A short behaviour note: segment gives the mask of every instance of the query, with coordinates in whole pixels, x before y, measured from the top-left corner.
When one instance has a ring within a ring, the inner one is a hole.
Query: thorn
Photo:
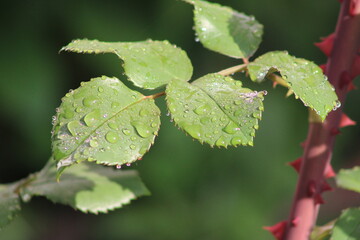
[[[322,197],[321,194],[315,194],[314,197],[315,204],[324,204],[325,202]]]
[[[331,136],[335,136],[341,133],[339,129],[340,128],[335,127],[331,129],[330,134]]]
[[[278,82],[274,81],[273,82],[273,85],[272,85],[274,89],[278,84]]]
[[[333,191],[333,188],[329,185],[327,181],[324,180],[321,186],[321,192],[329,191]]]
[[[273,234],[276,239],[278,240],[282,240],[284,236],[285,231],[286,229],[287,221],[282,221],[272,226],[266,226],[262,228],[268,231],[272,234]]]
[[[353,78],[349,72],[347,71],[343,71],[340,76],[340,80],[339,85],[340,89],[342,89],[346,86],[347,86],[351,83],[352,83]]]
[[[357,88],[353,83],[352,81],[348,86],[347,92],[348,91],[349,92],[353,90],[356,90]]]
[[[341,119],[339,125],[340,128],[348,126],[352,126],[356,125],[356,122],[349,118],[346,114],[342,113]]]
[[[291,222],[292,226],[297,226],[298,225],[300,221],[300,217],[295,217]]]
[[[324,74],[326,71],[326,64],[319,65],[319,66],[322,70]]]
[[[314,181],[313,180],[311,181],[310,182],[308,186],[308,190],[307,192],[309,197],[311,197],[315,195],[316,191],[316,185]]]
[[[301,164],[303,158],[301,157],[299,157],[299,158],[293,161],[288,163],[288,165],[292,166],[298,174],[300,172]]]
[[[336,176],[336,174],[333,169],[330,163],[329,162],[325,168],[324,176],[327,180],[327,178],[332,178]]]
[[[355,14],[356,1],[358,0],[351,0],[350,3],[349,10],[349,14],[352,18],[353,17],[357,14]]]
[[[334,32],[326,37],[321,38],[322,41],[318,43],[314,43],[314,45],[318,47],[326,56],[330,56],[331,52],[332,52],[333,46],[335,36]]]

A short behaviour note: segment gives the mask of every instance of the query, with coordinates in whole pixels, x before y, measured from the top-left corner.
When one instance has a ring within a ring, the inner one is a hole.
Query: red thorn
[[[319,66],[322,70],[324,74],[326,71],[326,64],[319,65]]]
[[[325,168],[324,177],[327,178],[331,178],[336,176],[336,174],[333,169],[330,163],[329,162]]]
[[[348,126],[352,126],[356,125],[356,122],[350,119],[346,114],[342,113],[342,114],[339,126],[340,128]]]
[[[348,91],[349,92],[353,90],[356,90],[357,88],[353,83],[352,81],[348,86],[347,92]]]
[[[300,221],[300,217],[295,217],[291,222],[291,223],[293,226],[297,226],[298,225]]]
[[[313,196],[316,192],[316,185],[314,181],[310,181],[309,185],[308,186],[308,192],[307,192],[309,197]]]
[[[315,47],[316,45],[326,56],[330,56],[331,52],[332,52],[333,46],[335,35],[334,33],[333,33],[329,35],[329,36],[321,38],[322,41],[318,43],[315,43]]]
[[[293,161],[288,163],[288,165],[292,166],[298,174],[300,172],[301,164],[303,158],[301,157]]]
[[[343,71],[340,76],[340,80],[339,85],[340,89],[342,89],[346,86],[347,86],[351,83],[352,83],[353,78],[351,74],[347,71]]]
[[[282,240],[284,236],[285,231],[286,229],[287,221],[282,221],[272,226],[266,226],[262,228],[268,231],[272,234],[273,234],[276,239],[278,240]]]
[[[314,197],[315,204],[324,204],[325,202],[322,197],[321,194],[315,194]]]
[[[273,82],[273,88],[275,88],[278,84],[278,82],[274,81]]]
[[[328,181],[323,181],[322,185],[321,186],[321,192],[329,191],[333,191],[333,188],[326,182]]]
[[[333,130],[332,128],[330,132],[331,136],[335,136],[341,133],[339,129],[336,127],[333,128]]]
[[[349,14],[352,18],[353,17],[356,15],[355,12],[356,1],[358,0],[351,0],[350,3],[349,10]]]

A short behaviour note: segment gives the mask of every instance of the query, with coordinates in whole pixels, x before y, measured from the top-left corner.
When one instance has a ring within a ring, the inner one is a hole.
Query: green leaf
[[[259,57],[253,62],[248,65],[248,70],[251,80],[260,82],[264,80],[267,74],[275,72],[279,72],[287,84],[289,89],[294,93],[296,98],[300,98],[305,105],[316,111],[323,121],[329,112],[339,107],[340,103],[338,100],[334,89],[328,81],[326,77],[322,72],[321,68],[312,62],[307,60],[290,56],[287,52],[275,51],[273,52],[269,52]]]
[[[0,230],[10,222],[11,222],[21,208],[20,206],[20,202],[18,194],[15,193],[15,185],[0,185]]]
[[[153,143],[154,139],[158,132],[160,124],[160,111],[154,102],[154,100],[128,88],[116,78],[109,78],[104,76],[101,78],[96,78],[86,83],[82,83],[78,89],[72,90],[62,99],[62,103],[57,110],[57,114],[53,117],[54,123],[52,141],[53,154],[54,158],[58,163],[59,168],[67,166],[86,160],[107,165],[116,165],[129,164],[139,159],[146,153]]]
[[[174,45],[172,45],[167,41],[154,41],[150,40],[138,42],[101,42],[97,40],[90,40],[84,39],[82,40],[74,40],[68,45],[62,48],[61,50],[82,53],[114,53],[120,57],[124,62],[124,70],[130,81],[132,81],[136,86],[147,89],[154,89],[166,85],[172,80],[187,81],[191,79],[193,67],[185,51],[182,50]]]
[[[215,3],[209,3],[205,1],[195,0],[184,0],[194,5],[194,14],[195,30],[198,38],[205,47],[213,51],[235,58],[247,58],[253,55],[260,44],[263,32],[263,26],[257,22],[253,16],[248,16],[242,13],[235,11],[229,7],[222,6]]]
[[[360,167],[358,166],[351,169],[341,169],[337,175],[336,178],[337,185],[342,188],[354,191],[360,193]]]
[[[211,146],[226,147],[230,145],[253,145],[253,139],[255,135],[255,130],[258,129],[258,121],[264,108],[262,103],[265,92],[257,92],[246,88],[242,88],[241,82],[218,74],[208,74],[190,84],[186,82],[173,81],[166,88],[166,97],[168,108],[175,123],[188,134],[202,143],[204,142],[210,144]]]
[[[351,209],[347,209],[343,212],[338,220],[337,220],[333,229],[332,238],[330,239],[335,240],[356,240],[360,239],[360,209],[358,208],[353,208]]]
[[[55,165],[51,166],[48,170],[40,172],[36,179],[21,192],[23,198],[30,199],[31,196],[44,196],[54,202],[69,205],[83,212],[97,213],[102,212],[104,213],[115,208],[119,208],[140,196],[149,195],[149,192],[142,182],[136,171],[126,170],[116,170],[112,168],[102,166],[91,163],[82,163],[73,166],[64,173],[60,182],[56,182],[56,170]]]

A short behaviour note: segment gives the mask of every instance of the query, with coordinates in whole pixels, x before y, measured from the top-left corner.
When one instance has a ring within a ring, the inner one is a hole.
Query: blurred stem
[[[325,180],[324,176],[325,168],[330,162],[332,155],[336,132],[339,127],[342,111],[343,110],[339,109],[330,113],[324,122],[310,122],[299,177],[290,215],[283,240],[308,240],[312,229],[315,224],[319,208],[319,201],[316,201],[322,192],[322,187]],[[340,101],[343,106],[348,90],[348,86],[341,83],[341,78],[342,74],[350,72],[353,62],[360,47],[360,0],[343,0],[335,32],[335,38],[333,48],[331,55],[328,59],[326,67],[326,74],[330,82],[335,88]],[[350,10],[350,4],[354,4],[352,10]]]
[[[243,64],[235,66],[219,71],[218,74],[225,76],[227,76],[243,70],[247,67],[248,64],[246,63]]]

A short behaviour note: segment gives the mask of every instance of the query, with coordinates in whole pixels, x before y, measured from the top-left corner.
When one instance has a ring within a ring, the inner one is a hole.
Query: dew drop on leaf
[[[76,121],[72,121],[67,124],[67,127],[69,131],[72,135],[72,136],[76,136],[77,135],[77,131],[81,126],[80,122],[75,120]]]
[[[126,135],[129,136],[131,132],[129,129],[125,128],[123,130],[122,128],[122,132]]]
[[[95,110],[87,114],[84,118],[84,122],[85,122],[87,126],[92,127],[92,126],[96,126],[100,120],[101,116],[100,118],[100,110],[98,109]]]
[[[87,107],[91,107],[99,100],[94,96],[87,96],[89,97],[85,97],[83,100],[83,105]]]
[[[131,123],[140,137],[145,138],[149,137],[151,135],[151,131],[150,130],[147,126],[142,123],[138,121],[135,121]]]
[[[111,143],[116,143],[119,139],[118,135],[116,135],[118,134],[112,131],[109,131],[106,135],[105,137],[108,142]]]
[[[223,131],[229,134],[233,134],[240,129],[238,127],[233,121],[230,121],[223,129]]]

